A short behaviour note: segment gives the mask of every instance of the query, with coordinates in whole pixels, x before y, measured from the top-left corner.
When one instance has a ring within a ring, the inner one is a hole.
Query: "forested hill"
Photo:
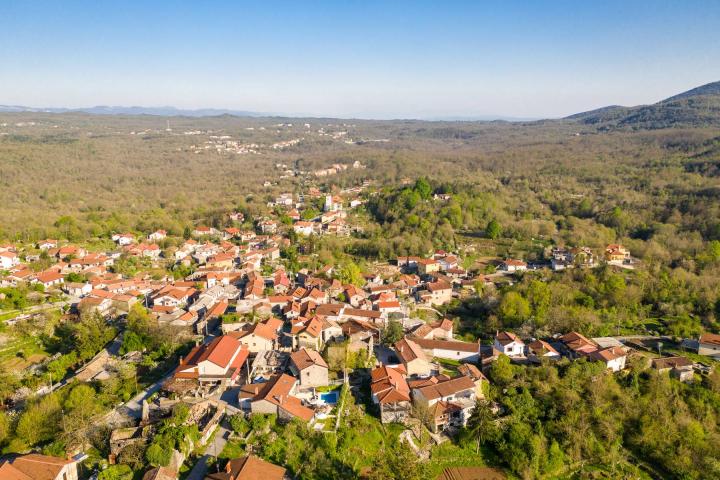
[[[614,129],[655,129],[673,127],[711,127],[720,126],[720,82],[713,82],[676,95],[651,105],[645,105],[633,107],[611,106],[576,114],[566,118],[572,120],[577,120],[584,124],[594,125],[603,130]]]

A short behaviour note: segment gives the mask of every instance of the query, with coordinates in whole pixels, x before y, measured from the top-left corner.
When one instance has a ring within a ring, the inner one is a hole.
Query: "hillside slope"
[[[675,127],[715,127],[720,126],[720,82],[713,82],[676,95],[651,105],[645,105],[632,107],[614,106],[606,107],[587,112],[576,114],[566,118],[570,120],[576,120],[584,124],[597,126],[600,130],[619,129],[655,129]]]

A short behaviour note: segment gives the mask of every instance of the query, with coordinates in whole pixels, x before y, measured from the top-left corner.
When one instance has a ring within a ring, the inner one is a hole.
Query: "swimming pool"
[[[326,404],[328,404],[333,405],[337,403],[338,399],[338,392],[336,391],[332,391],[330,392],[326,392],[319,395],[321,400]]]

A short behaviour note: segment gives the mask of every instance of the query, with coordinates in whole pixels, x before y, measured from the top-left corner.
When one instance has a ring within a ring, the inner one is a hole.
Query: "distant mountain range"
[[[84,113],[100,115],[145,115],[168,116],[177,116],[198,117],[228,115],[243,117],[255,117],[268,116],[272,114],[238,110],[220,109],[180,109],[169,106],[165,107],[117,106],[98,106],[83,108],[41,108],[12,105],[0,105],[0,112],[29,112],[52,113]]]
[[[713,127],[720,126],[720,81],[694,88],[651,105],[644,105],[632,107],[618,106],[610,106],[569,116],[565,119],[580,121],[585,124],[594,125],[601,129],[615,129],[619,128],[642,129],[653,129],[673,127],[695,127],[708,126]]]
[[[720,81],[694,88],[653,104],[630,107],[614,105],[572,115],[561,120],[569,120],[595,126],[600,130],[623,129],[653,129],[673,127],[720,127]],[[229,115],[241,117],[249,117],[288,116],[278,114],[226,109],[179,109],[175,107],[107,106],[97,106],[85,108],[40,108],[11,105],[0,105],[0,112],[83,113],[101,115],[146,115],[199,117]],[[448,121],[531,121],[536,119],[515,118],[498,116],[478,116],[474,117],[438,117],[427,120]]]

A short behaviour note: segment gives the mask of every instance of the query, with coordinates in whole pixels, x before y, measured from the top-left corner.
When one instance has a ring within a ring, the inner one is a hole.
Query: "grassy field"
[[[39,338],[29,335],[16,335],[6,332],[0,341],[0,365],[7,369],[12,371],[23,370],[33,364],[38,363],[48,356]]]

